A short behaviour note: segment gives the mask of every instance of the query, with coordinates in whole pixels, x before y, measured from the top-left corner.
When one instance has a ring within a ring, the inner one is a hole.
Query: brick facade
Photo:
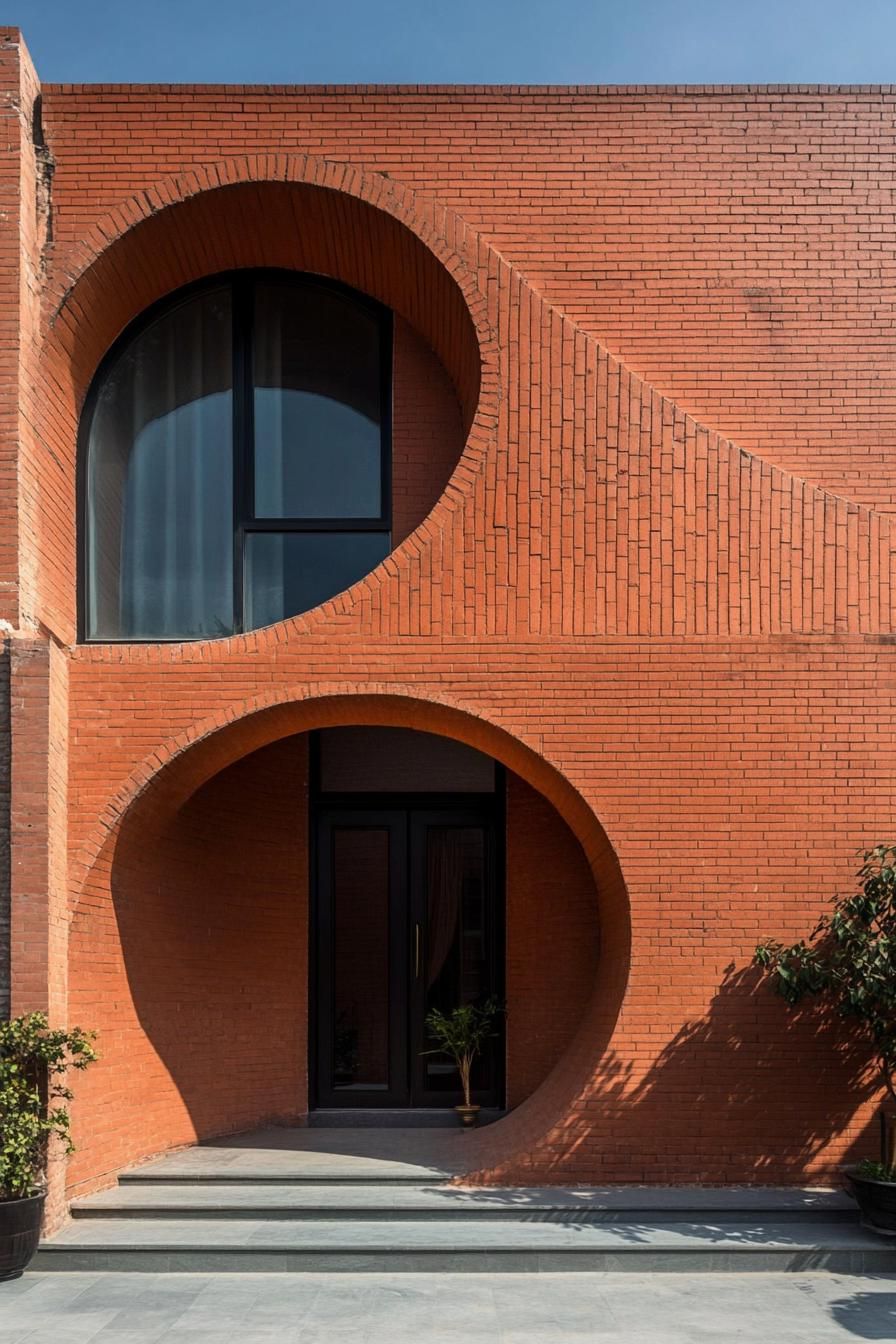
[[[72,1185],[102,1182],[122,1163],[202,1134],[302,1112],[304,1055],[303,944],[301,839],[281,843],[300,811],[276,786],[305,732],[334,723],[387,723],[451,735],[493,755],[509,768],[508,961],[520,1030],[509,1027],[509,1116],[475,1140],[479,1180],[802,1181],[827,1178],[845,1155],[870,1144],[875,1090],[859,1060],[833,1048],[813,1017],[788,1018],[746,969],[758,937],[804,933],[825,898],[851,885],[854,850],[887,837],[892,814],[893,618],[896,605],[893,289],[885,242],[892,225],[892,89],[370,89],[43,87],[42,97],[17,33],[6,29],[0,47],[7,148],[2,158],[0,404],[0,582],[10,675],[12,1003],[101,1026],[104,1062],[79,1083]],[[403,510],[397,549],[373,574],[310,614],[244,636],[179,645],[79,645],[76,638],[76,456],[79,411],[98,362],[129,320],[182,283],[246,264],[327,273],[387,303],[396,313],[396,502]],[[238,1035],[239,1071],[223,1059],[211,1035],[223,1021]],[[265,821],[255,855],[245,795]]]

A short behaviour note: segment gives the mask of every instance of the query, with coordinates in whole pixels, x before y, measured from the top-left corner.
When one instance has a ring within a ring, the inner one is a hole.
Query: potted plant
[[[498,1000],[491,998],[481,1005],[469,1004],[459,1005],[447,1014],[433,1008],[424,1019],[429,1038],[434,1042],[433,1048],[421,1053],[447,1055],[453,1059],[460,1075],[464,1102],[454,1108],[462,1124],[466,1128],[476,1124],[480,1109],[479,1105],[472,1102],[471,1091],[471,1077],[472,1067],[486,1040],[496,1034],[496,1019],[502,1010]]]
[[[757,947],[754,960],[770,974],[774,988],[792,1007],[808,996],[822,996],[845,1018],[858,1022],[876,1059],[885,1099],[880,1111],[880,1152],[878,1161],[866,1160],[845,1173],[866,1225],[885,1234],[896,1234],[896,1091],[893,1074],[896,1067],[896,844],[881,844],[865,852],[857,874],[859,890],[855,895],[834,899],[831,912],[823,914],[809,937],[788,947],[771,939]]]
[[[69,1114],[64,1104],[72,1095],[63,1081],[68,1068],[83,1069],[97,1058],[92,1046],[94,1035],[77,1028],[70,1030],[49,1030],[46,1014],[37,1012],[0,1022],[0,1281],[20,1277],[33,1255],[39,1240],[45,1194],[46,1168],[50,1139],[58,1138],[65,1153],[73,1152]]]

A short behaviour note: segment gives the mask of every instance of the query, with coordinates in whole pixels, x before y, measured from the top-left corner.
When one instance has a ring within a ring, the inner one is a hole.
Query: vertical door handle
[[[419,923],[415,923],[414,927],[415,931],[414,941],[415,945],[415,979],[419,979],[420,974],[421,956],[421,927]]]

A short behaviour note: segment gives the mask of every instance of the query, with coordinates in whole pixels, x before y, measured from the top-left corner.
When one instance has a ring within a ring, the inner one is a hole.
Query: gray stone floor
[[[88,1340],[123,1344],[197,1344],[235,1340],[240,1344],[489,1344],[714,1344],[732,1340],[745,1344],[815,1344],[862,1340],[896,1341],[896,1277],[823,1274],[664,1275],[616,1274],[471,1275],[383,1274],[210,1275],[32,1274],[0,1287],[0,1344],[87,1344]]]

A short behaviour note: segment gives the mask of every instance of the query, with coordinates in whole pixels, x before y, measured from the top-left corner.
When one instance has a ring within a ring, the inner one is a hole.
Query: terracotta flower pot
[[[26,1198],[4,1201],[0,1201],[0,1282],[20,1277],[37,1250],[40,1235],[45,1197],[44,1192]]]
[[[461,1123],[464,1128],[469,1128],[475,1126],[478,1120],[480,1110],[480,1106],[477,1104],[466,1105],[462,1104],[455,1107],[455,1110]]]

